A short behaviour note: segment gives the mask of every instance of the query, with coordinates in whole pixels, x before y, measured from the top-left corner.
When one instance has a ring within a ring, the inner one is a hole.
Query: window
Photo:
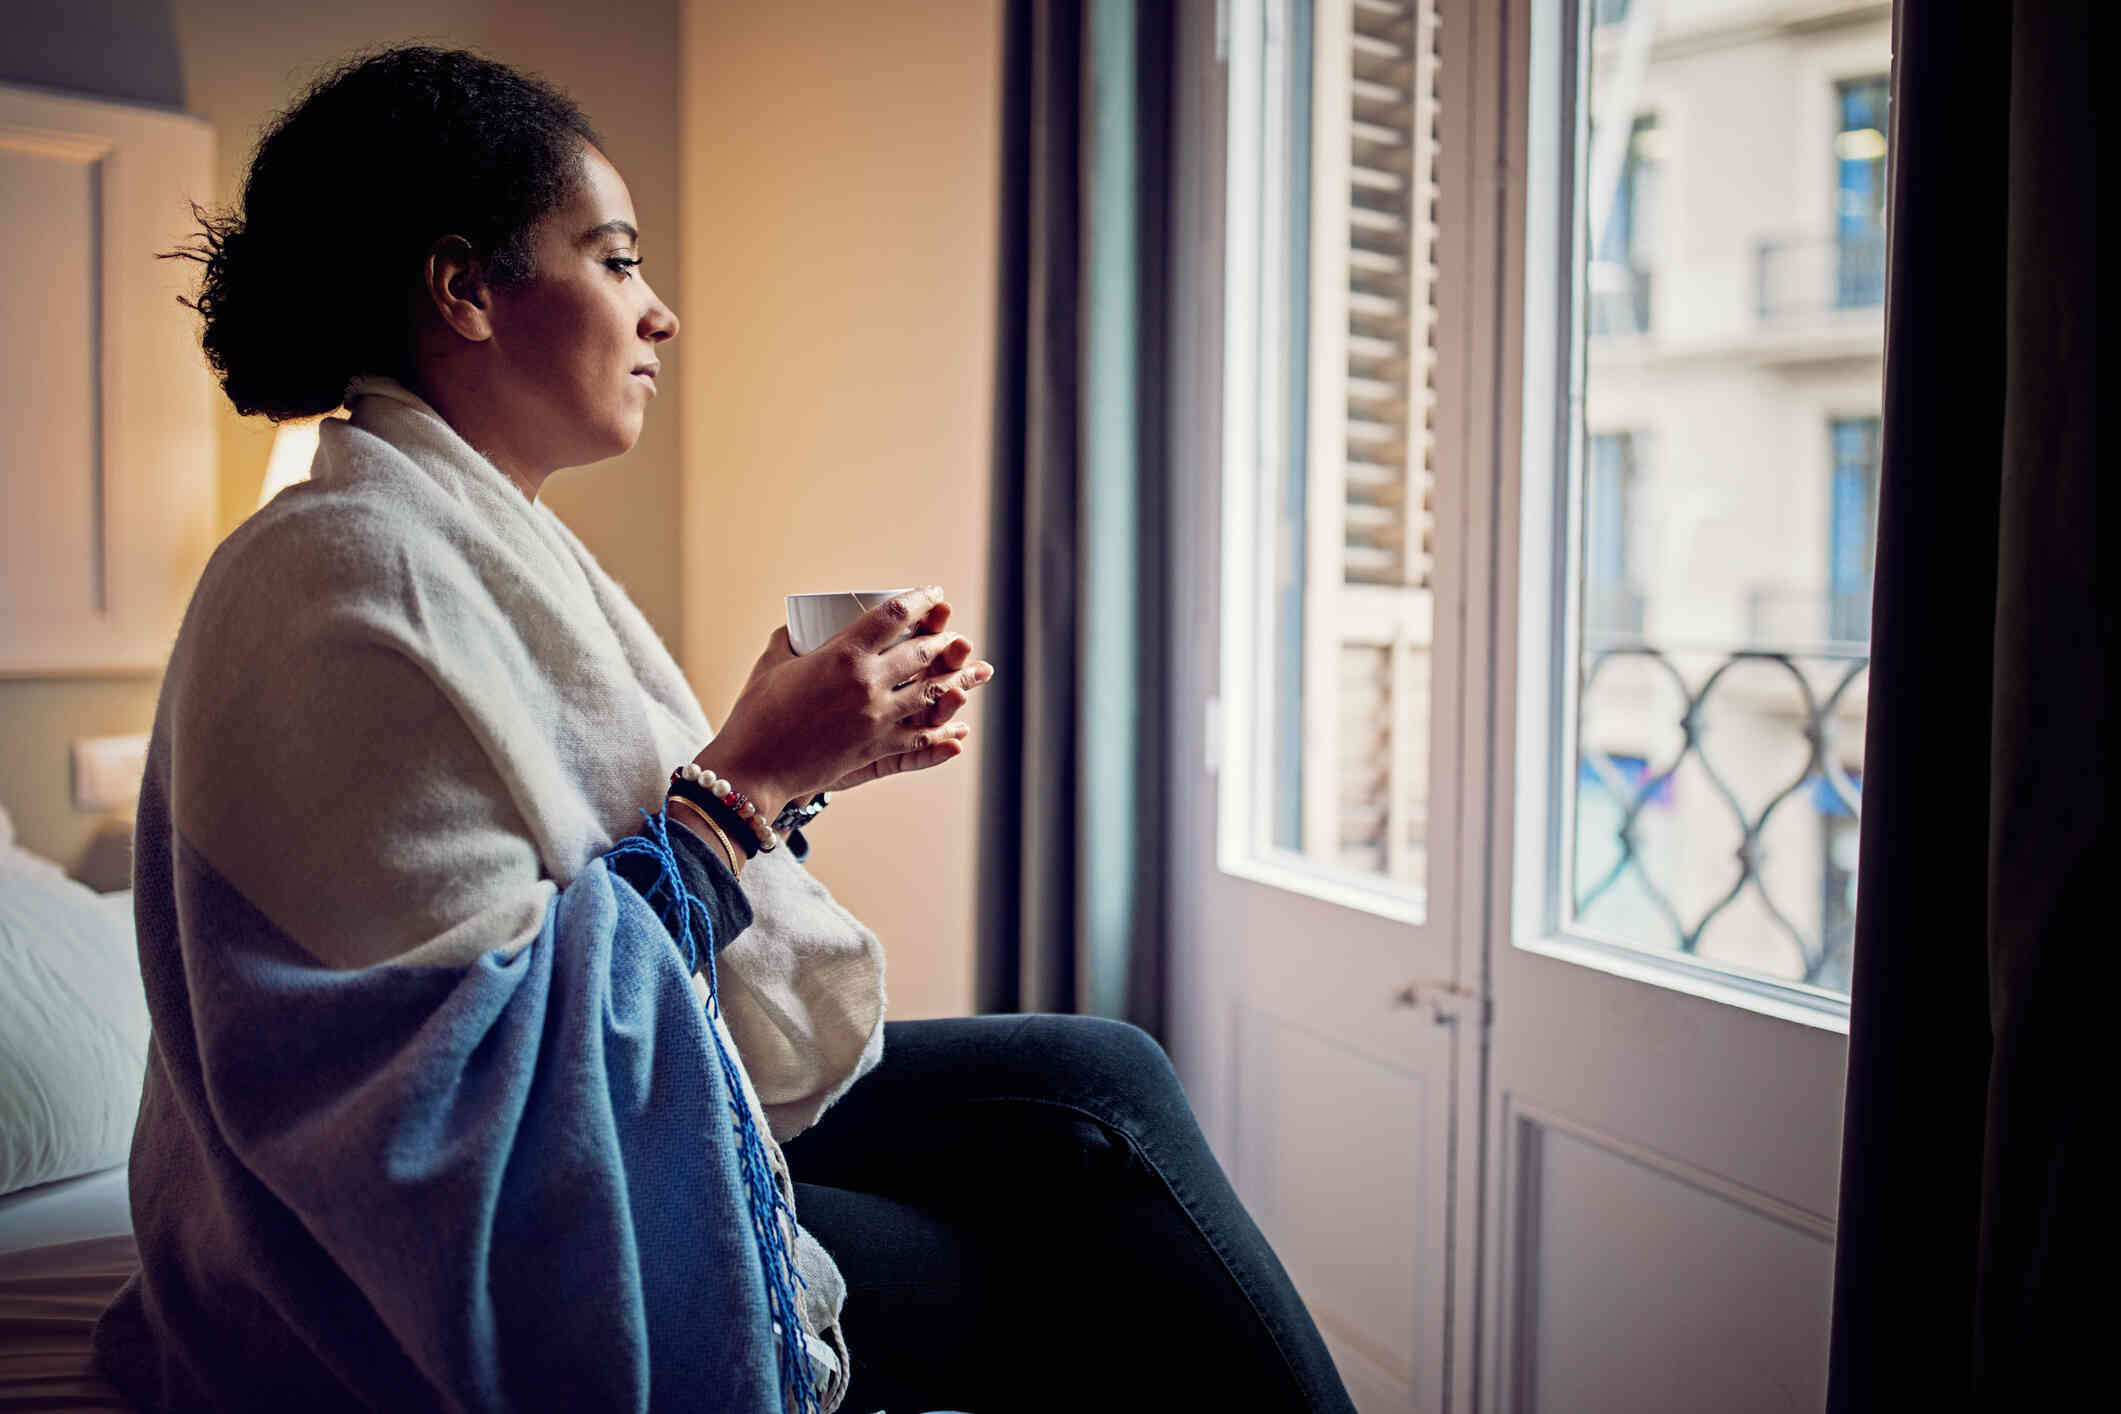
[[[1436,113],[1435,0],[1266,0],[1232,3],[1230,32],[1264,34],[1261,53],[1232,56],[1229,280],[1225,432],[1225,585],[1223,719],[1243,762],[1274,764],[1243,790],[1223,789],[1225,868],[1266,865],[1355,888],[1379,910],[1419,918],[1426,885],[1429,709],[1433,628],[1433,389]]]
[[[1635,433],[1617,432],[1591,436],[1587,464],[1584,614],[1587,635],[1639,636],[1644,628],[1643,600],[1632,566],[1632,550],[1638,536],[1635,526],[1640,513]]]
[[[1833,142],[1836,171],[1836,305],[1846,308],[1881,304],[1884,290],[1888,82],[1883,76],[1838,84],[1839,129]]]
[[[1828,546],[1828,636],[1835,641],[1867,642],[1869,632],[1881,425],[1876,417],[1834,419],[1829,426],[1833,461]]]
[[[1848,991],[1853,950],[1859,840],[1858,811],[1854,802],[1860,798],[1860,771],[1844,768],[1845,786],[1830,787],[1823,780],[1815,791],[1815,805],[1819,816],[1821,894],[1819,926],[1826,960],[1819,980],[1830,990]]]
[[[1706,0],[1698,7],[1578,4],[1573,99],[1552,142],[1573,182],[1561,240],[1574,293],[1555,302],[1556,358],[1576,395],[1553,399],[1563,418],[1551,487],[1525,501],[1562,565],[1541,631],[1554,651],[1527,659],[1547,695],[1538,715],[1552,761],[1544,792],[1547,941],[1599,956],[1818,1008],[1837,1008],[1847,988],[1862,761],[1879,419],[1835,410],[1876,406],[1883,376],[1885,83],[1833,77],[1887,67],[1890,19],[1853,13],[1819,29],[1774,33],[1715,24],[1745,7]],[[1685,192],[1685,242],[1656,248],[1657,193]],[[1830,188],[1837,218],[1827,231],[1780,228],[1783,212],[1821,211]],[[1656,111],[1684,118],[1685,146],[1665,147]],[[1819,161],[1830,133],[1836,161]]]
[[[1761,321],[1787,322],[1828,312],[1877,309],[1884,300],[1887,212],[1889,83],[1882,74],[1831,82],[1796,70],[1790,76],[1803,104],[1831,104],[1831,152],[1824,151],[1827,134],[1821,133],[1812,159],[1831,158],[1812,171],[1832,173],[1827,189],[1815,197],[1808,192],[1818,184],[1808,172],[1786,186],[1793,196],[1804,192],[1796,209],[1818,213],[1802,228],[1763,235],[1756,246],[1756,308]],[[1849,48],[1830,49],[1836,68],[1846,65]],[[1867,62],[1883,62],[1883,56],[1862,55]],[[1805,56],[1801,45],[1794,51],[1800,62]]]
[[[1623,152],[1614,157],[1600,151],[1601,136],[1594,128],[1590,150],[1594,200],[1602,163],[1618,162],[1617,178],[1604,217],[1591,236],[1594,257],[1587,272],[1588,314],[1591,334],[1642,333],[1650,328],[1657,197],[1657,157],[1661,135],[1654,115],[1635,117]]]

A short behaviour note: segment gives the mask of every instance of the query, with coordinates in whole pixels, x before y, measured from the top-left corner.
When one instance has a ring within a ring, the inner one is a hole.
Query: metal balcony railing
[[[1756,308],[1763,321],[1831,310],[1882,306],[1885,280],[1886,242],[1884,232],[1868,232],[1860,235],[1760,242],[1756,250]]]
[[[1838,988],[1846,974],[1851,936],[1846,920],[1830,922],[1816,892],[1809,900],[1777,896],[1762,836],[1783,810],[1828,814],[1852,822],[1860,818],[1860,789],[1842,763],[1861,758],[1863,692],[1867,689],[1868,647],[1795,651],[1750,648],[1716,653],[1673,650],[1622,635],[1587,633],[1579,697],[1587,720],[1601,693],[1633,663],[1638,683],[1645,675],[1676,687],[1677,718],[1631,725],[1627,735],[1647,740],[1678,727],[1678,747],[1662,760],[1623,756],[1608,736],[1604,747],[1580,741],[1580,791],[1603,792],[1618,809],[1612,842],[1618,848],[1608,867],[1574,882],[1575,915],[1581,917],[1630,876],[1660,916],[1666,934],[1626,940],[1694,955],[1709,927],[1752,891],[1787,949],[1785,963],[1770,970],[1792,980]],[[1644,813],[1653,803],[1670,801],[1673,778],[1690,760],[1711,789],[1690,794],[1690,830],[1711,822],[1697,812],[1727,812],[1739,839],[1724,876],[1683,880],[1664,877],[1643,849]],[[1761,789],[1757,780],[1743,791],[1719,761],[1707,719],[1708,707],[1726,695],[1750,727],[1795,733],[1805,746],[1803,767]],[[1761,664],[1794,686],[1773,714],[1758,710],[1758,672],[1747,689],[1734,689],[1734,669]],[[1677,901],[1682,892],[1712,901],[1689,912]]]

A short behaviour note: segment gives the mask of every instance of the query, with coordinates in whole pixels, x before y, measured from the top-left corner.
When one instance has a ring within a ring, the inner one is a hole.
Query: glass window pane
[[[1581,196],[1584,388],[1572,495],[1578,614],[1571,813],[1562,894],[1570,931],[1785,983],[1845,993],[1852,933],[1879,449],[1890,20],[1882,16],[1794,31],[1744,26],[1749,0],[1636,1],[1586,6]]]

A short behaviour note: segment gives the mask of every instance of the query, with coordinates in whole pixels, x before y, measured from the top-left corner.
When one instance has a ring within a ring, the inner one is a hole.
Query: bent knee
[[[1142,1028],[1129,1022],[1093,1016],[1055,1015],[1040,1017],[1035,1043],[1050,1057],[1063,1062],[1073,1085],[1110,1097],[1145,1102],[1154,1110],[1175,1103],[1183,1105],[1183,1094],[1174,1068],[1162,1045]]]

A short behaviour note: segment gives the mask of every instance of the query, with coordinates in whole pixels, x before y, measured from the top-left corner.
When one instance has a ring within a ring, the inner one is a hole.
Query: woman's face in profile
[[[510,415],[527,435],[520,444],[552,468],[581,465],[619,455],[634,446],[657,385],[658,345],[676,334],[679,322],[641,275],[638,223],[626,184],[601,151],[586,145],[581,149],[579,178],[571,198],[544,217],[534,233],[535,274],[526,284],[493,292],[494,331],[509,366]]]

